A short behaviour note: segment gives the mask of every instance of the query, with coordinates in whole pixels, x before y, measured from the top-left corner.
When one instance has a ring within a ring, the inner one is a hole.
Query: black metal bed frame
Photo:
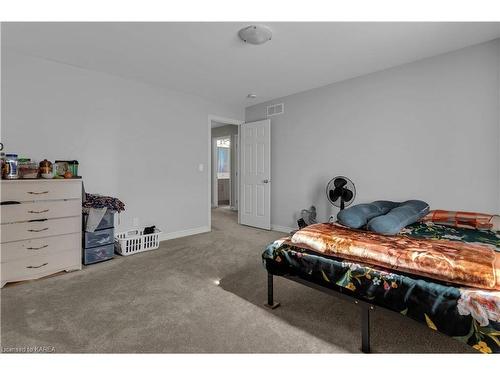
[[[296,276],[284,275],[282,277],[333,296],[342,298],[359,306],[360,307],[361,327],[361,351],[364,353],[370,353],[370,311],[376,309],[374,305],[343,293],[341,290],[337,291],[320,285]],[[274,275],[268,272],[268,290],[267,303],[264,305],[272,310],[280,306],[280,303],[274,301],[274,296],[273,277]]]

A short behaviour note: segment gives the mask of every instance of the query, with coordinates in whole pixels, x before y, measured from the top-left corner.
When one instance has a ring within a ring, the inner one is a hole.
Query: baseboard
[[[158,240],[162,241],[174,239],[193,235],[209,232],[212,230],[209,226],[201,226],[203,227],[199,227],[185,230],[167,233],[161,233]]]
[[[288,233],[292,232],[293,231],[297,229],[295,228],[287,227],[274,224],[271,224],[271,230],[279,232]]]
[[[208,226],[204,226],[200,227],[194,228],[191,229],[173,232],[167,233],[161,233],[158,240],[163,241],[168,240],[185,237],[198,234],[210,232],[211,228]],[[297,229],[295,228],[287,227],[271,224],[271,230],[279,232],[287,233],[287,234]]]

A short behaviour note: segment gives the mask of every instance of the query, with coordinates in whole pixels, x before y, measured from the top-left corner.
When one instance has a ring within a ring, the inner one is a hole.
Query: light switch
[[[203,172],[204,168],[204,164],[200,163],[198,166],[198,168],[199,172]]]

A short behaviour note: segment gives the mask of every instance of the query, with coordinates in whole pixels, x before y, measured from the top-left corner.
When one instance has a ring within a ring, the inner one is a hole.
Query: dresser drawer
[[[1,277],[2,285],[7,282],[18,281],[33,279],[49,275],[60,271],[69,270],[81,269],[80,263],[81,261],[79,252],[71,251],[63,251],[63,252],[51,254],[41,254],[5,263],[1,263]]]
[[[57,219],[50,219],[42,221],[27,222],[8,224],[1,224],[1,243],[37,238],[72,233],[80,233],[81,229],[81,216]]]
[[[29,201],[50,200],[73,199],[81,199],[82,195],[81,190],[81,180],[33,180],[29,181],[17,180],[15,181],[2,181],[1,201],[15,201],[24,202]]]
[[[9,242],[0,245],[0,262],[3,263],[37,255],[47,255],[57,253],[63,251],[71,251],[80,253],[81,249],[81,237],[79,233],[73,233],[59,236],[55,236],[21,241]]]
[[[8,223],[41,219],[60,218],[64,217],[77,216],[81,215],[81,200],[77,199],[72,200],[50,201],[26,202],[18,204],[4,205],[0,206],[1,214],[1,224]]]

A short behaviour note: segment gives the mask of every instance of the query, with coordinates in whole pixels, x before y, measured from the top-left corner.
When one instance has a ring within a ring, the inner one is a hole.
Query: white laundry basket
[[[125,232],[117,233],[115,236],[115,248],[118,253],[123,256],[126,256],[150,250],[157,249],[159,246],[159,234],[162,232],[156,228],[154,233],[144,235],[142,230],[133,230]]]

